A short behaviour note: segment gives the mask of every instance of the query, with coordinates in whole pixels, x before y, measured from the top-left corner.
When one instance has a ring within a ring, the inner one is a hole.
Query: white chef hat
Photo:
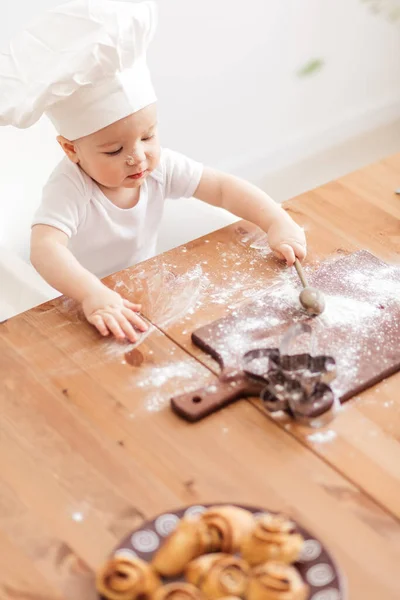
[[[44,113],[50,118],[59,133],[68,139],[73,140],[93,133],[157,101],[146,62],[146,50],[154,34],[157,14],[155,2],[149,1],[134,4],[110,0],[73,0],[45,13],[11,42],[9,54],[0,54],[0,125],[12,125],[19,128],[31,127]]]

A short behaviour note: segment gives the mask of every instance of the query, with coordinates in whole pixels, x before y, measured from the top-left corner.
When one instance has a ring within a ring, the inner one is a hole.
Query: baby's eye
[[[154,133],[153,135],[147,136],[143,138],[142,137],[142,141],[147,141],[153,138],[154,137]]]
[[[109,152],[104,153],[109,156],[115,156],[121,153],[121,152],[123,148],[121,146],[121,148],[115,151]]]

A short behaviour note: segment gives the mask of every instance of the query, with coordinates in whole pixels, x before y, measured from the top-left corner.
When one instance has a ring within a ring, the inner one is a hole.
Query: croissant
[[[188,583],[177,582],[175,583],[168,584],[160,588],[156,591],[152,597],[152,600],[206,600],[200,590],[194,586]]]
[[[252,532],[244,538],[241,547],[241,552],[244,559],[252,566],[258,565],[270,560],[283,562],[289,564],[295,562],[299,557],[304,541],[302,536],[296,532],[296,528],[294,523],[282,515],[274,515],[267,513],[259,518]]]
[[[250,569],[247,564],[243,560],[231,555],[220,553],[202,556],[191,562],[186,568],[185,575],[187,581],[198,587],[209,600],[216,600],[228,596],[233,596],[242,597],[246,591]]]
[[[148,598],[161,584],[159,578],[148,564],[140,559],[125,557],[118,557],[109,560],[98,573],[96,579],[96,584],[99,594],[108,600],[134,600],[140,597]]]
[[[259,566],[254,569],[248,585],[246,597],[247,600],[307,600],[308,596],[308,587],[303,581],[296,569],[292,566],[276,562],[270,562]]]
[[[175,530],[168,537],[160,548],[156,553],[152,561],[152,565],[159,574],[166,577],[173,577],[182,574],[187,564],[192,560],[207,551],[207,543],[208,538],[207,529],[202,521],[196,517],[189,519],[182,519]]]
[[[254,527],[254,517],[249,511],[236,507],[227,505],[223,506],[212,507],[207,511],[201,515],[200,519],[207,527],[209,538],[207,552],[213,552],[235,553],[239,550],[242,540]]]

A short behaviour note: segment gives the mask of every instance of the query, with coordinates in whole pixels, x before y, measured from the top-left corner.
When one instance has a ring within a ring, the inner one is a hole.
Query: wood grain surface
[[[169,409],[168,399],[175,393],[202,386],[213,379],[216,365],[190,344],[191,331],[264,293],[267,285],[281,274],[282,266],[270,256],[263,234],[246,223],[236,224],[109,278],[108,284],[127,296],[144,302],[144,314],[155,324],[137,348],[102,339],[83,320],[74,302],[60,298],[0,324],[0,555],[0,600],[93,600],[93,572],[122,537],[149,517],[179,506],[215,501],[253,504],[286,511],[324,541],[348,576],[349,598],[396,600],[400,595],[400,584],[396,572],[400,550],[399,501],[400,377],[394,377],[350,402],[321,439],[287,422],[276,422],[264,414],[257,401],[242,401],[193,426],[179,420]],[[364,247],[390,262],[399,262],[399,204],[391,196],[400,179],[400,155],[289,202],[288,209],[306,227],[309,239],[308,268],[316,268],[322,259]]]

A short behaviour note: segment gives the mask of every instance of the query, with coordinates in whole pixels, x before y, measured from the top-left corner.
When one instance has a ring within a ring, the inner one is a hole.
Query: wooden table
[[[168,398],[178,391],[188,391],[212,380],[218,367],[190,343],[191,331],[261,294],[277,273],[278,266],[268,252],[264,235],[251,225],[240,222],[111,277],[107,283],[130,298],[141,301],[153,327],[137,348],[102,339],[83,321],[75,304],[65,298],[50,302],[0,325],[1,407],[0,434],[0,599],[37,600],[94,600],[93,572],[125,533],[156,513],[188,504],[215,501],[245,503],[287,511],[324,541],[346,572],[351,600],[399,600],[400,580],[397,573],[400,554],[400,375],[348,402],[345,409],[321,436],[316,438],[291,423],[277,423],[263,412],[257,400],[241,401],[195,425],[188,425],[169,412]],[[308,231],[310,266],[331,255],[366,248],[389,262],[399,262],[400,238],[400,199],[393,194],[400,179],[400,154],[288,202],[287,209]]]

